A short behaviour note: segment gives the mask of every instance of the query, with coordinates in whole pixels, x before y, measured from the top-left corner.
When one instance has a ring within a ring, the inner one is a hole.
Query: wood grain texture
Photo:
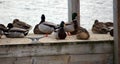
[[[120,0],[117,0],[117,11],[118,17],[117,15],[118,19],[117,17],[118,21],[117,20],[118,24],[118,36],[115,37],[118,37],[118,57],[119,55],[118,59],[119,57],[118,64],[120,64]]]

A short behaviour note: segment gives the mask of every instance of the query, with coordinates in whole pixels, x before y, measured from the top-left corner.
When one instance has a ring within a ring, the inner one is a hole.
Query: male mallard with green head
[[[65,25],[64,21],[62,21],[59,28],[54,31],[56,39],[65,39],[67,35],[64,29],[64,25]]]
[[[37,31],[39,31],[39,32],[39,34],[46,34],[47,35],[52,33],[57,27],[57,25],[51,22],[49,22],[45,21],[45,15],[43,13],[41,17],[41,22],[33,29],[36,30],[36,31],[33,32],[36,33],[38,33],[38,32],[35,32]],[[37,26],[38,26],[38,27],[37,28]]]
[[[73,13],[72,16],[72,22],[66,23],[65,26],[66,24],[65,29],[65,30],[68,34],[69,36],[70,34],[75,35],[77,33],[78,23],[77,19],[76,21],[77,13]]]

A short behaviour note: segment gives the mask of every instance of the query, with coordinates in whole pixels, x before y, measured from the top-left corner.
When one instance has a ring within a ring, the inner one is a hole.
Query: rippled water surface
[[[68,4],[67,0],[0,0],[0,23],[7,25],[8,23],[12,22],[13,19],[17,18],[21,20],[21,21],[25,21],[26,22],[34,27],[38,22],[39,24],[41,14],[45,14],[46,16],[46,20],[50,22],[55,22],[53,23],[59,24],[62,20],[67,22],[68,20]],[[81,18],[80,23],[81,21],[81,26],[86,27],[84,28],[90,29],[92,25],[93,24],[95,19],[100,19],[98,20],[106,22],[108,21],[113,22],[113,6],[112,1],[114,0],[108,0],[110,1],[106,0],[80,0],[80,11],[81,15],[80,13]],[[31,32],[32,34],[32,29]]]

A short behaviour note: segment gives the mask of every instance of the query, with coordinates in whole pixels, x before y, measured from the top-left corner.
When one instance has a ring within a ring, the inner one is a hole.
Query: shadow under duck
[[[45,15],[43,13],[41,17],[41,22],[35,26],[34,31],[35,34],[51,34],[57,27],[57,25],[51,22],[49,22],[45,21]]]
[[[28,33],[27,30],[21,28],[15,27],[14,28],[12,23],[9,23],[7,27],[8,28],[6,32],[5,33],[6,37],[9,38],[21,38],[25,37]]]
[[[65,39],[67,35],[64,29],[65,25],[64,21],[63,20],[60,24],[60,27],[54,31],[55,38],[58,39]]]

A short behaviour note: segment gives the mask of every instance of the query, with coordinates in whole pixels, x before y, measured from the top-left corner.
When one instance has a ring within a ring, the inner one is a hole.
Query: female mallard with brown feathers
[[[45,21],[45,15],[43,13],[41,17],[41,22],[39,23],[39,25],[37,25],[39,27],[35,29],[38,29],[37,31],[39,31],[39,34],[45,34],[48,35],[48,34],[51,34],[57,28],[57,25],[53,23],[50,22],[47,22]],[[34,29],[34,30],[36,30]],[[34,32],[35,32],[35,31]]]
[[[4,35],[5,33],[6,37],[11,38],[22,38],[28,34],[28,31],[24,29],[16,27],[15,26],[14,28],[12,23],[9,23],[7,27],[8,27],[7,31],[5,31]]]
[[[92,28],[92,32],[96,34],[107,34],[113,27],[113,23],[111,22],[100,22],[99,20],[95,20],[93,25]]]
[[[13,27],[16,27],[28,30],[29,31],[30,30],[32,26],[24,22],[19,20],[20,19],[14,19],[13,22]]]
[[[88,31],[84,28],[83,27],[79,27],[76,35],[76,38],[81,40],[85,40],[89,39],[90,35]]]

